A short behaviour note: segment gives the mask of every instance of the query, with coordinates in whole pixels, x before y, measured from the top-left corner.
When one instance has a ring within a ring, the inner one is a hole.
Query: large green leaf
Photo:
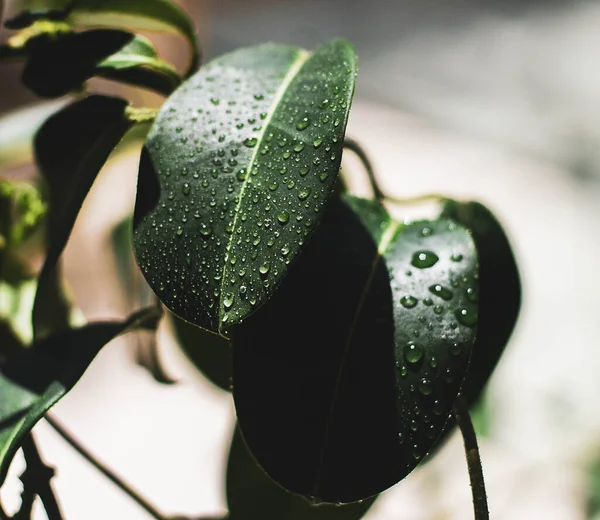
[[[446,201],[442,216],[456,221],[471,231],[478,252],[479,262],[479,293],[470,296],[478,301],[479,317],[477,337],[471,361],[471,368],[465,380],[462,392],[469,404],[473,404],[479,397],[498,362],[511,336],[517,321],[521,304],[521,291],[519,271],[508,238],[499,222],[485,206],[477,202],[468,202]]]
[[[79,329],[64,331],[46,338],[32,348],[12,357],[0,370],[0,463],[0,486],[4,481],[9,465],[23,438],[53,405],[57,403],[77,382],[103,346],[120,334],[140,328],[154,328],[161,314],[158,308],[154,307],[136,313],[123,322],[102,322],[88,325]]]
[[[235,330],[233,342],[233,391],[239,426],[250,449],[265,471],[287,490],[328,502],[353,502],[379,493],[408,475],[432,447],[443,430],[466,373],[475,334],[476,306],[466,295],[476,288],[476,254],[470,233],[452,221],[442,220],[404,225],[394,222],[377,202],[348,198],[345,204],[334,199],[310,244],[271,300]]]
[[[338,176],[345,128],[355,82],[356,58],[352,47],[344,40],[333,40],[311,53],[292,47],[269,44],[239,50],[214,60],[179,88],[163,106],[151,130],[141,158],[135,214],[134,244],[138,262],[150,285],[169,309],[187,321],[224,334],[230,326],[240,322],[267,300],[307,241],[327,202]]]
[[[28,47],[30,55],[22,77],[24,84],[39,96],[46,97],[57,97],[82,88],[85,81],[96,75],[156,90],[166,95],[170,94],[180,82],[179,77],[171,65],[160,59],[149,40],[121,30],[100,29],[76,33],[65,33],[56,37],[39,37],[31,42]]]
[[[54,291],[59,279],[56,270],[58,260],[66,244],[82,204],[98,173],[115,147],[132,124],[126,114],[128,106],[126,101],[117,98],[95,95],[69,105],[47,120],[37,134],[35,140],[35,154],[37,163],[48,184],[50,196],[49,231],[47,257],[40,275],[33,313],[33,323],[36,338],[55,330],[56,305],[49,306],[48,294]]]
[[[373,504],[377,497],[370,498],[359,503],[344,505],[314,505],[305,499],[286,491],[273,481],[259,466],[249,451],[237,427],[230,448],[227,470],[227,500],[229,511],[228,520],[357,520],[363,517]]]
[[[65,20],[76,26],[89,27],[104,27],[129,30],[166,32],[182,34],[188,41],[192,55],[192,63],[189,70],[195,70],[200,62],[199,50],[195,26],[185,12],[174,2],[170,0],[16,0],[12,10],[15,15],[11,20],[7,20],[6,26],[14,29],[26,27],[35,21],[41,19]]]

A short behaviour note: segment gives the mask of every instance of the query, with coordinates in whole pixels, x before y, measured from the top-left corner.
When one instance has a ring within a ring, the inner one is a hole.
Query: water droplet
[[[301,142],[294,147],[294,152],[298,153],[302,152],[305,146],[305,144]]]
[[[435,314],[440,315],[443,311],[443,306],[439,305],[436,305],[433,310]]]
[[[182,227],[178,227],[176,231],[177,236],[181,236],[183,234],[183,230]]]
[[[461,254],[454,254],[449,258],[454,262],[459,262],[463,260],[463,255]]]
[[[207,225],[203,223],[203,224],[200,225],[200,230],[199,228],[200,234],[204,237],[208,237],[212,235],[212,229]]]
[[[309,196],[311,192],[311,188],[307,188],[309,187],[303,189],[298,192],[298,198],[301,200],[306,200]]]
[[[427,237],[431,236],[432,232],[431,228],[425,227],[421,230],[421,234],[423,237]]]
[[[214,105],[219,105],[220,103],[220,99],[218,98],[213,98],[215,97],[211,98],[210,97],[210,102]]]
[[[307,117],[303,117],[301,120],[296,123],[296,129],[300,131],[302,131],[306,129],[310,124],[310,119]]]
[[[426,396],[431,394],[433,390],[433,389],[429,380],[425,378],[423,378],[420,383],[419,386],[419,390],[421,394]]]
[[[264,262],[259,268],[259,270],[260,274],[265,275],[269,272],[270,268],[270,263],[268,262]]]
[[[232,307],[234,299],[233,294],[229,293],[228,292],[225,296],[223,301],[224,305],[225,308],[228,309]]]
[[[318,104],[319,108],[324,109],[329,105],[330,101],[330,100],[326,98]]]
[[[316,138],[313,142],[313,144],[314,148],[318,149],[322,144],[323,142],[322,138]]]
[[[187,182],[183,184],[182,191],[185,196],[189,195],[191,191],[191,187],[189,183],[187,183]]]
[[[476,292],[474,288],[469,287],[469,288],[466,289],[466,295],[468,300],[473,302],[477,301],[477,296]]]
[[[430,268],[438,262],[439,258],[436,254],[430,251],[416,251],[412,257],[411,264],[415,267],[422,269],[426,268]]]
[[[413,342],[409,342],[404,348],[404,356],[407,362],[413,364],[418,363],[422,358],[424,353],[423,348],[419,345]]]
[[[462,352],[462,346],[458,343],[453,343],[448,349],[451,355],[455,356],[459,356]]]
[[[289,246],[288,245],[284,245],[281,249],[281,253],[283,256],[287,256],[289,254],[290,250]]]
[[[456,310],[455,315],[457,319],[461,324],[471,328],[475,327],[477,323],[477,314],[475,311],[468,309],[462,308]]]
[[[299,172],[301,176],[304,176],[308,174],[310,170],[310,167],[306,166],[299,168]]]
[[[404,437],[402,433],[398,433],[398,441],[401,445],[404,441]]]
[[[428,306],[432,306],[433,304],[433,300],[430,298],[428,297],[423,300],[424,305]]]
[[[255,94],[254,97],[255,100],[259,101],[264,100],[264,95],[260,94]]]
[[[244,140],[244,146],[249,147],[247,148],[252,148],[256,146],[258,142],[257,138],[248,138]]]
[[[441,415],[443,412],[443,407],[440,401],[439,400],[435,400],[432,407],[434,414],[439,415]]]
[[[441,298],[446,301],[450,301],[453,297],[453,292],[439,284],[435,284],[429,287],[429,291],[433,294]]]
[[[286,211],[281,211],[277,216],[278,221],[283,224],[286,224],[288,221],[289,223],[290,216],[288,212]]]
[[[415,307],[418,303],[418,299],[410,295],[404,295],[400,300],[401,305],[407,309],[411,309]]]

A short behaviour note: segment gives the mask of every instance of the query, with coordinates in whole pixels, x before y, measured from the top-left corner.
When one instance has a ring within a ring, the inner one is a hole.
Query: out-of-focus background
[[[600,518],[600,329],[598,298],[600,291],[600,77],[600,2],[579,0],[190,0],[181,3],[195,18],[207,59],[239,47],[267,41],[296,44],[309,48],[338,35],[353,41],[359,56],[359,78],[347,135],[361,142],[371,156],[385,191],[404,198],[431,192],[478,200],[490,206],[504,225],[520,265],[523,285],[523,310],[513,337],[490,383],[478,426],[492,519],[499,520],[578,520]],[[203,516],[225,512],[224,471],[235,416],[230,396],[197,375],[183,355],[171,347],[163,330],[162,353],[168,371],[180,384],[160,387],[133,360],[134,340],[116,340],[102,352],[73,392],[56,407],[56,414],[95,454],[127,479],[165,513]],[[131,212],[135,194],[136,154],[125,154],[105,168],[84,207],[65,254],[64,265],[76,302],[88,319],[119,317],[130,311],[131,299],[119,283],[111,241],[112,228]],[[366,518],[370,520],[454,520],[472,518],[469,486],[460,437],[454,437],[435,459],[383,494]],[[59,468],[55,483],[67,520],[118,518],[142,520],[148,516],[79,458],[43,422],[36,428],[45,457]],[[35,101],[18,86],[20,65],[0,65],[0,111]],[[185,47],[176,39],[157,37],[162,53],[184,67]],[[17,458],[1,496],[14,505],[20,488],[17,477],[23,462]],[[359,164],[350,156],[343,161],[359,192],[365,189]],[[157,104],[160,98],[125,90],[138,103]]]

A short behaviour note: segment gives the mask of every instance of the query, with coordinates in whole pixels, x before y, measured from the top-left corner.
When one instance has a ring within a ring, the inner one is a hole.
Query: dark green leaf
[[[188,358],[198,370],[202,374],[213,384],[222,390],[231,391],[231,346],[228,340],[211,332],[186,322],[169,312],[170,323],[176,340]]]
[[[126,116],[128,104],[122,99],[95,95],[73,103],[48,119],[36,135],[35,144],[35,154],[37,163],[48,184],[50,193],[49,238],[47,257],[40,276],[33,314],[34,336],[39,337],[55,329],[54,318],[55,306],[49,307],[48,293],[54,291],[59,276],[56,272],[57,262],[66,244],[82,204],[97,175],[112,151],[132,124]]]
[[[106,322],[91,324],[81,328],[62,332],[44,339],[32,348],[12,357],[0,370],[0,441],[0,486],[4,481],[8,468],[23,438],[53,405],[57,403],[78,381],[101,348],[117,336],[134,329],[155,327],[161,314],[158,308],[155,307],[138,312],[123,322]]]
[[[465,380],[462,392],[469,405],[473,404],[479,397],[498,362],[504,349],[508,342],[516,324],[521,304],[521,295],[520,278],[516,262],[508,239],[499,222],[487,208],[478,202],[461,203],[449,200],[445,205],[442,216],[456,221],[471,231],[478,252],[480,277],[479,282],[479,294],[474,296],[478,300],[479,314],[477,337],[471,360],[471,367]]]
[[[166,95],[170,94],[181,81],[171,65],[160,59],[151,43],[146,39],[121,30],[98,29],[79,33],[66,33],[56,37],[38,37],[29,44],[30,55],[22,77],[24,84],[39,96],[46,97],[57,97],[72,91],[81,89],[86,80],[97,75],[156,90]]]
[[[143,87],[168,95],[180,84],[181,80],[173,66],[158,57],[156,50],[149,40],[140,36],[135,36],[132,40],[117,52],[98,64],[95,73],[104,77]]]
[[[227,470],[227,499],[229,510],[229,520],[357,520],[363,517],[375,501],[376,496],[358,503],[340,506],[336,505],[313,505],[305,499],[286,491],[272,480],[258,465],[250,453],[238,429],[236,428],[229,454]]]
[[[350,45],[343,40],[334,40],[320,47],[312,54],[297,48],[270,44],[240,50],[216,59],[180,87],[162,107],[142,153],[134,221],[134,242],[138,262],[150,285],[167,307],[185,320],[222,334],[231,326],[243,320],[269,298],[308,239],[328,200],[337,178],[340,165],[344,132],[355,81],[356,57]]]
[[[192,55],[192,61],[189,69],[192,73],[197,69],[200,59],[199,47],[195,26],[184,10],[171,0],[75,0],[70,16],[72,23],[78,26],[96,27],[100,26],[140,31],[152,31],[178,33],[184,36],[188,41]]]
[[[409,474],[432,447],[443,430],[466,373],[475,330],[476,306],[467,297],[468,289],[476,287],[476,253],[469,232],[448,219],[404,225],[394,222],[377,202],[350,198],[343,204],[334,199],[311,243],[270,301],[235,330],[233,345],[234,400],[240,428],[254,456],[269,475],[288,490],[328,502],[352,502],[380,493]]]

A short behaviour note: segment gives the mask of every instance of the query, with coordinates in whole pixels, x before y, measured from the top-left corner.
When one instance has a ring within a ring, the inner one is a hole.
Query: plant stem
[[[383,201],[386,197],[380,188],[376,178],[372,164],[365,151],[357,141],[346,138],[344,141],[344,148],[350,150],[355,153],[362,163],[367,173],[373,194],[374,198],[379,201]]]
[[[118,487],[156,520],[165,520],[168,518],[162,514],[153,506],[149,503],[136,491],[128,484],[111,470],[106,467],[101,463],[77,440],[54,418],[46,414],[45,418],[48,423],[68,444],[107,478]]]
[[[460,394],[454,405],[453,412],[463,437],[464,444],[472,492],[475,520],[489,520],[489,514],[483,472],[475,433],[469,413],[467,403]]]
[[[49,520],[63,520],[61,511],[51,486],[51,480],[54,475],[54,469],[45,464],[42,459],[32,434],[30,433],[25,439],[22,446],[23,453],[26,461],[26,469],[20,478],[23,483],[24,491],[23,505],[30,516],[34,495],[38,495],[43,504]]]

